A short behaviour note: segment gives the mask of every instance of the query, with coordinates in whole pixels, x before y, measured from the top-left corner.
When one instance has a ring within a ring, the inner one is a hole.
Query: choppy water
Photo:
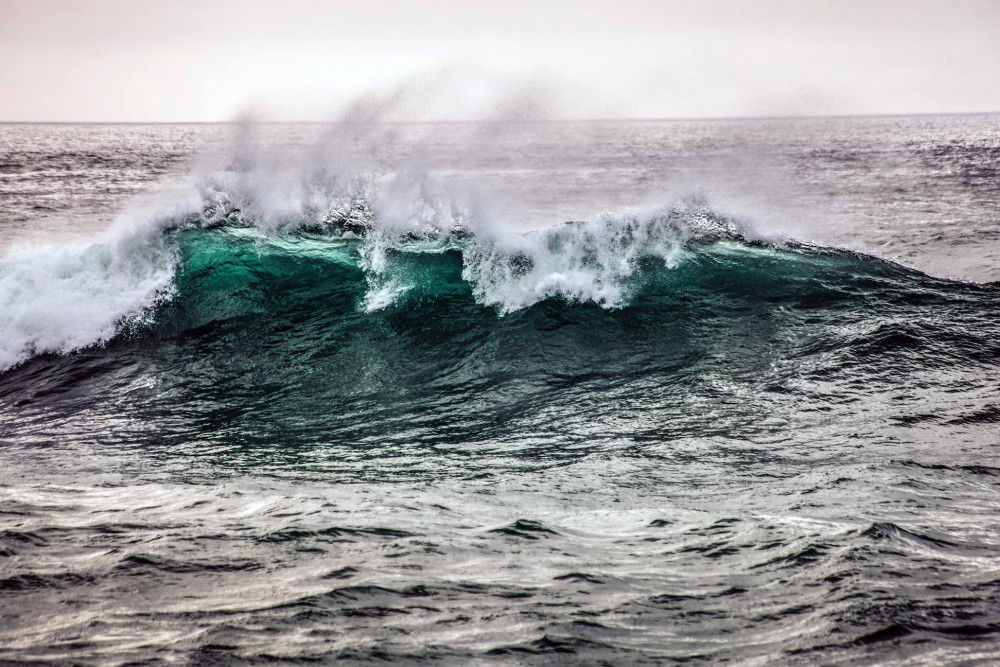
[[[425,662],[460,664],[815,664],[962,664],[1000,660],[1000,283],[1000,116],[494,126],[244,127],[232,141],[223,126],[0,126],[0,353],[0,660],[70,663]]]

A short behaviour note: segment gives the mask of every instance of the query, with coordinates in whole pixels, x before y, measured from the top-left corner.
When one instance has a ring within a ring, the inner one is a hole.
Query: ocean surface
[[[831,664],[962,665],[1000,661],[1000,115],[776,120],[568,123],[253,125],[0,125],[0,662],[19,664],[293,664],[310,662],[481,665]]]

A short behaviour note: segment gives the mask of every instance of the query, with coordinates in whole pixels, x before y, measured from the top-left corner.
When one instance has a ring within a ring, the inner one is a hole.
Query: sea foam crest
[[[125,326],[145,320],[152,307],[173,294],[175,274],[179,259],[176,245],[163,233],[190,218],[200,208],[201,200],[194,191],[185,188],[164,193],[150,200],[138,201],[121,213],[103,238],[94,243],[69,246],[16,246],[0,260],[0,372],[41,353],[65,353],[110,340]]]
[[[657,258],[670,270],[682,260],[688,244],[728,238],[756,238],[751,224],[720,215],[701,198],[687,198],[657,209],[613,214],[607,212],[592,222],[573,222],[528,233],[514,232],[466,209],[445,207],[436,197],[417,214],[393,218],[376,215],[361,246],[361,267],[365,270],[370,289],[365,303],[369,311],[385,307],[414,287],[399,255],[454,250],[461,252],[463,259],[463,279],[470,283],[476,300],[504,315],[556,296],[574,302],[591,302],[608,309],[626,306],[635,288],[635,276],[643,258]]]
[[[606,213],[594,222],[569,223],[522,235],[493,230],[476,236],[463,253],[463,278],[471,283],[477,302],[496,307],[500,313],[510,313],[549,298],[558,297],[577,302],[592,302],[606,308],[622,307],[630,298],[641,259],[651,257],[660,259],[667,268],[674,268],[682,259],[688,242],[713,235],[745,233],[728,220],[718,217],[699,201],[683,201],[668,207],[646,212]]]
[[[144,207],[130,209],[120,216],[102,241],[85,247],[16,249],[0,260],[0,370],[8,369],[39,353],[65,353],[110,339],[127,323],[143,320],[158,302],[171,296],[180,258],[176,232],[231,225],[252,227],[265,235],[294,234],[306,230],[343,238],[360,238],[358,263],[369,285],[363,307],[374,311],[393,304],[414,287],[416,278],[405,270],[404,255],[457,251],[463,255],[463,279],[470,282],[475,299],[505,315],[552,297],[616,308],[626,305],[634,289],[634,277],[643,258],[658,257],[668,269],[680,262],[690,242],[727,236],[749,237],[750,227],[714,212],[703,199],[685,199],[658,210],[603,215],[592,222],[567,224],[527,233],[514,231],[491,216],[489,207],[467,192],[445,187],[418,173],[335,170],[314,164],[286,171],[251,166],[192,175],[186,185],[148,200]]]
[[[15,250],[0,261],[0,370],[5,370],[41,353],[64,353],[107,340],[117,334],[123,325],[141,319],[151,306],[171,293],[176,261],[176,255],[162,243],[104,242],[78,248],[42,248]]]

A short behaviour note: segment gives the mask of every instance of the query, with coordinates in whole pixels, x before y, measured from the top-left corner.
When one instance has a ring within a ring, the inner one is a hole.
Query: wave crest
[[[287,173],[255,168],[219,171],[191,179],[187,186],[164,202],[123,215],[104,241],[81,249],[16,251],[0,261],[0,370],[12,367],[39,353],[64,353],[111,339],[126,326],[149,319],[156,305],[175,296],[178,277],[191,267],[185,265],[185,246],[222,229],[225,234],[211,237],[210,263],[198,270],[223,271],[286,245],[282,252],[307,252],[296,240],[311,238],[308,252],[322,254],[325,246],[362,274],[366,285],[359,307],[368,311],[380,310],[406,299],[414,289],[433,293],[429,284],[441,278],[419,258],[447,253],[461,256],[461,279],[477,303],[505,315],[553,298],[611,309],[627,306],[640,288],[639,272],[651,261],[670,271],[708,245],[722,240],[746,244],[761,241],[750,222],[723,214],[701,197],[687,197],[655,210],[603,215],[591,222],[572,222],[527,233],[514,231],[493,219],[488,208],[470,194],[448,190],[422,174],[331,171],[315,167]],[[259,265],[242,268],[250,281],[269,279]],[[304,275],[287,277],[288,281],[312,279]]]
[[[471,283],[477,300],[504,313],[516,311],[549,298],[560,297],[572,302],[592,302],[606,308],[616,308],[627,304],[635,287],[633,279],[643,258],[658,258],[668,270],[677,266],[690,244],[726,238],[747,238],[747,227],[717,214],[703,201],[689,200],[652,212],[617,215],[606,213],[598,220],[586,223],[568,223],[527,235],[477,237],[464,254],[463,278]]]
[[[117,243],[99,243],[82,248],[42,249],[13,251],[0,262],[0,371],[19,364],[35,355],[45,353],[65,353],[109,340],[125,328],[142,321],[156,304],[172,295],[177,259],[176,251],[161,238],[147,243],[133,239]]]

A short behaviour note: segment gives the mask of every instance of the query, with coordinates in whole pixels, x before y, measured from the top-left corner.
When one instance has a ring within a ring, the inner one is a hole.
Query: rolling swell
[[[139,234],[61,254],[40,269],[28,268],[33,257],[12,257],[0,269],[0,292],[10,313],[0,325],[2,362],[14,367],[34,354],[71,351],[117,338],[163,337],[246,319],[265,320],[256,331],[292,329],[282,342],[293,350],[302,335],[318,334],[311,342],[324,344],[317,328],[342,329],[390,306],[394,312],[446,309],[452,322],[492,320],[549,300],[550,307],[593,319],[593,304],[606,311],[626,309],[637,316],[672,316],[781,303],[798,309],[876,307],[878,301],[928,306],[991,288],[938,281],[891,263],[854,252],[790,243],[774,244],[756,240],[743,227],[700,204],[685,203],[644,216],[607,216],[593,223],[572,223],[524,235],[488,231],[479,235],[460,226],[381,226],[354,210],[337,218],[277,232],[257,227],[237,210],[207,210],[200,216],[168,224],[150,239]],[[920,339],[887,324],[857,352],[921,345]]]
[[[997,287],[940,280],[858,253],[759,238],[749,226],[693,199],[644,214],[614,216],[516,235],[432,199],[398,209],[383,197],[344,203],[325,182],[251,171],[221,175],[222,187],[129,219],[103,242],[84,248],[15,254],[0,260],[0,529],[0,661],[215,664],[391,661],[403,664],[807,664],[955,664],[996,662],[1000,627],[995,510],[999,494],[996,443],[1000,370]],[[956,246],[926,244],[926,233],[943,229],[924,203],[947,203],[959,238],[989,229],[989,211],[957,207],[945,173],[963,157],[912,170],[912,130],[898,134],[897,159],[850,131],[857,151],[817,155],[796,131],[804,173],[830,175],[847,154],[854,183],[875,187],[905,182],[921,212],[902,218],[913,262]],[[862,226],[885,210],[851,188],[841,191]],[[560,189],[536,170],[541,206],[572,200],[580,190]],[[995,138],[993,117],[983,121],[973,150]],[[653,141],[648,162],[660,165],[668,151]],[[847,235],[881,248],[886,235]],[[815,205],[829,207],[826,187],[819,187]]]
[[[458,228],[388,229],[370,225],[358,234],[340,223],[269,232],[240,219],[238,213],[171,226],[153,240],[173,265],[173,278],[143,310],[122,317],[115,337],[67,356],[44,355],[5,373],[1,401],[39,410],[37,422],[26,412],[19,432],[44,439],[54,432],[47,408],[74,415],[75,427],[106,443],[153,442],[157,448],[203,447],[256,469],[287,464],[348,473],[373,465],[389,476],[466,475],[507,465],[540,468],[620,445],[680,437],[778,438],[803,400],[813,407],[817,426],[834,413],[854,422],[871,418],[859,404],[865,394],[936,368],[975,370],[1000,358],[992,315],[998,288],[936,279],[881,259],[845,250],[754,240],[735,223],[700,205],[683,204],[653,214],[570,224],[526,235],[476,234]],[[131,415],[124,426],[110,434],[100,426],[105,409]],[[926,411],[914,395],[898,419],[921,419]],[[333,443],[335,454],[316,461],[315,448]],[[940,420],[967,418],[959,409],[933,415]],[[420,458],[428,449],[445,455],[443,463]],[[670,414],[643,427],[642,414]],[[82,405],[94,420],[80,419]],[[526,446],[535,456],[518,457]]]
[[[273,237],[241,225],[182,231],[177,236],[178,266],[171,293],[150,311],[143,326],[127,330],[125,338],[165,340],[181,336],[210,339],[238,329],[242,336],[268,338],[267,346],[316,356],[314,345],[331,345],[345,332],[392,322],[417,346],[443,341],[442,329],[483,333],[510,328],[551,345],[560,334],[614,335],[623,324],[638,330],[679,324],[707,326],[750,319],[781,320],[802,328],[801,355],[841,350],[846,361],[930,353],[942,355],[941,363],[975,355],[996,356],[1000,350],[981,336],[960,331],[939,316],[923,322],[919,315],[941,309],[954,317],[974,320],[997,303],[997,285],[982,285],[938,279],[879,258],[852,251],[787,242],[773,244],[730,233],[708,235],[650,249],[639,240],[626,249],[612,247],[610,260],[589,248],[566,248],[567,240],[542,239],[532,244],[543,249],[534,255],[519,248],[497,250],[492,240],[482,243],[463,237],[397,237],[387,242],[300,231]],[[841,332],[820,326],[839,316],[869,322],[861,331]],[[462,357],[463,345],[440,351],[450,357]],[[550,261],[562,255],[575,255],[568,261]]]
[[[687,199],[647,213],[607,214],[592,222],[566,224],[524,234],[509,232],[422,192],[406,210],[378,217],[378,200],[353,194],[295,218],[270,218],[253,209],[260,204],[239,203],[217,193],[152,215],[101,243],[50,253],[14,252],[0,263],[0,368],[8,369],[42,353],[62,354],[149,331],[161,336],[253,315],[270,321],[273,327],[316,325],[325,318],[334,330],[382,309],[453,308],[458,319],[505,316],[548,301],[557,308],[597,305],[603,310],[705,312],[771,302],[798,308],[839,308],[852,301],[869,307],[880,299],[919,306],[975,290],[972,286],[936,280],[885,261],[850,251],[760,239],[747,222],[719,213],[701,199]],[[285,339],[294,348],[297,332]]]

